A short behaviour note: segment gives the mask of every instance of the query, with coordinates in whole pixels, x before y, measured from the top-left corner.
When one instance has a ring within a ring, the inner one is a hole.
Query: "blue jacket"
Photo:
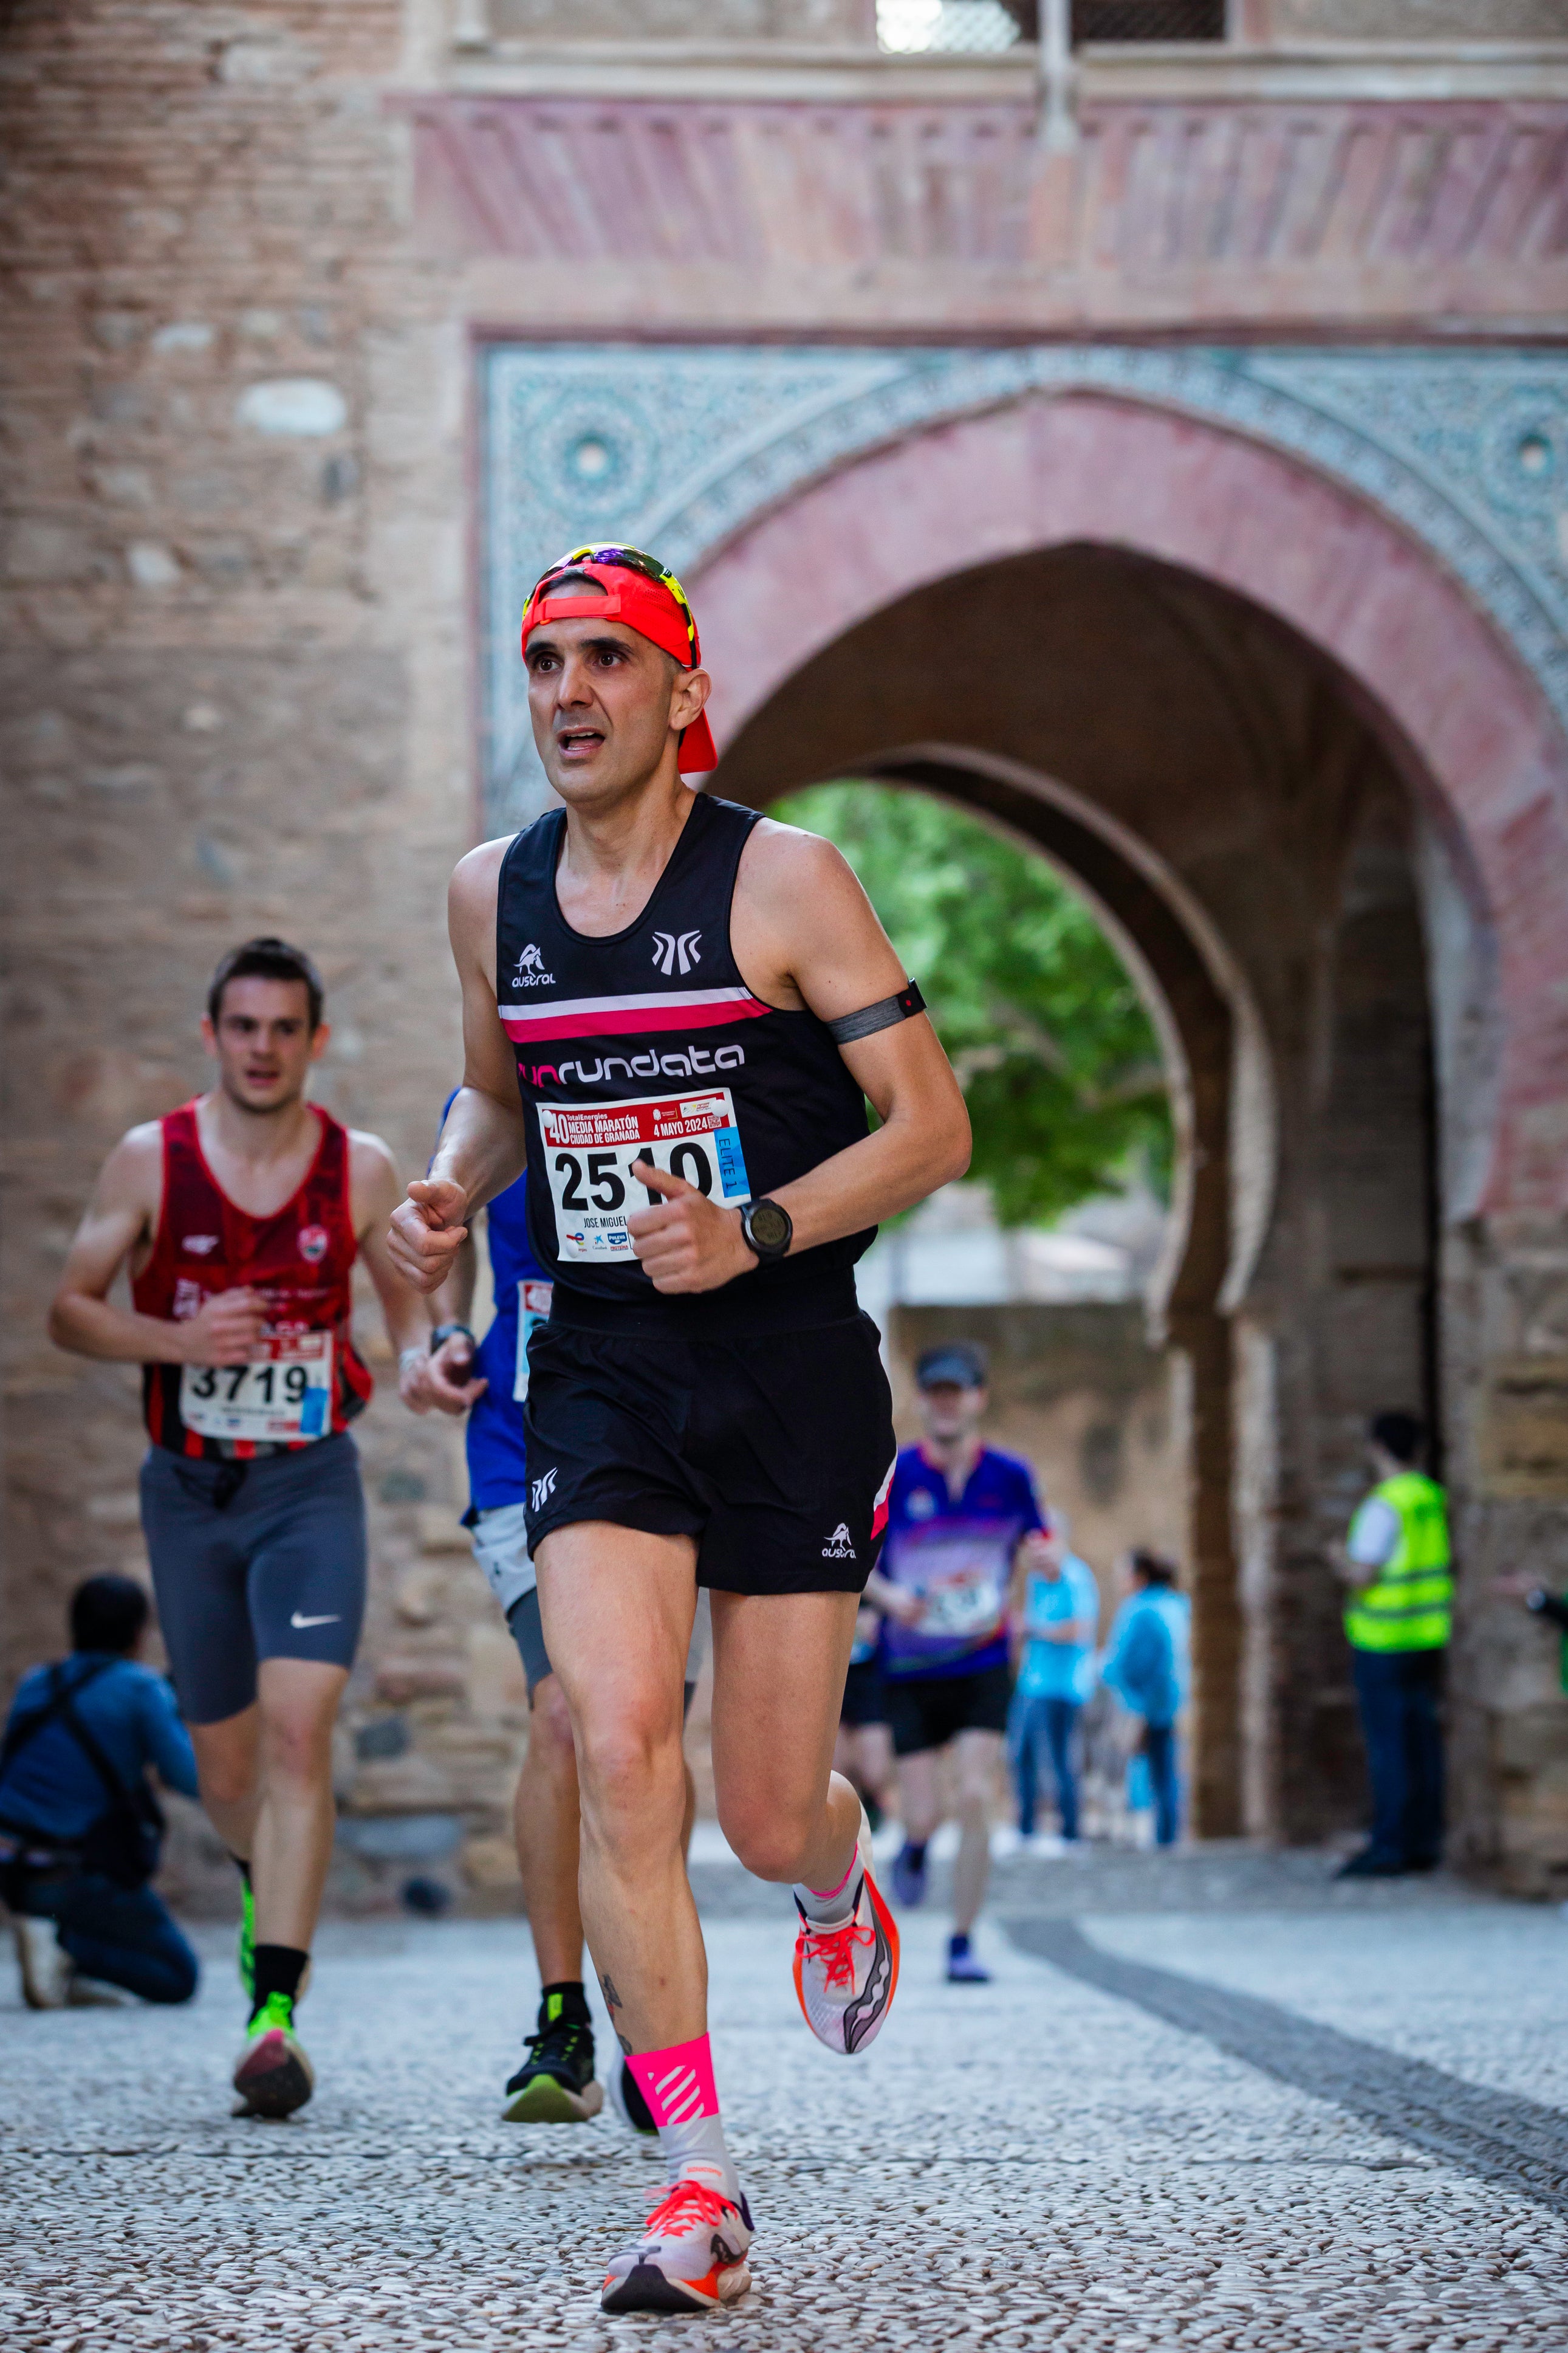
[[[133,1788],[152,1765],[165,1786],[191,1798],[198,1794],[195,1753],[168,1681],[130,1659],[117,1658],[88,1684],[76,1703],[77,1712],[128,1787]],[[68,1843],[80,1838],[110,1803],[102,1779],[66,1723],[58,1716],[26,1744],[0,1779],[0,1820],[12,1826]],[[50,1694],[50,1668],[39,1665],[24,1677],[14,1700],[6,1729],[46,1706]],[[70,1683],[99,1663],[102,1654],[77,1652],[66,1663]]]
[[[472,1370],[489,1384],[468,1413],[465,1439],[471,1504],[464,1524],[471,1527],[478,1513],[525,1502],[528,1491],[522,1399],[526,1388],[526,1345],[531,1328],[548,1310],[549,1278],[531,1250],[526,1223],[527,1173],[492,1198],[486,1208],[487,1242],[493,1289],[494,1316],[479,1345]],[[442,1126],[455,1099],[455,1090],[442,1110]]]
[[[1190,1609],[1186,1598],[1164,1588],[1138,1591],[1121,1604],[1113,1621],[1101,1672],[1102,1680],[1135,1713],[1160,1728],[1174,1723],[1187,1692]]]

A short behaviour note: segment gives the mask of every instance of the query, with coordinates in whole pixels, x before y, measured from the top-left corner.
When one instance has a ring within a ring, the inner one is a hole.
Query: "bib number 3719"
[[[558,1254],[563,1261],[631,1261],[635,1257],[626,1219],[637,1209],[657,1204],[659,1198],[632,1176],[633,1164],[642,1159],[685,1180],[723,1205],[747,1200],[750,1191],[731,1090],[718,1089],[700,1094],[588,1106],[542,1104],[539,1111],[547,1178],[554,1209]]]
[[[333,1335],[329,1331],[264,1335],[251,1362],[237,1366],[184,1366],[182,1372],[180,1412],[186,1428],[205,1437],[258,1442],[308,1443],[327,1435],[331,1427]]]

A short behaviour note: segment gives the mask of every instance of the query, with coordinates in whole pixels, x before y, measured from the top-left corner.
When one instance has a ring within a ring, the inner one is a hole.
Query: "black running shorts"
[[[970,1673],[884,1679],[884,1697],[896,1755],[904,1757],[944,1747],[957,1735],[969,1729],[1005,1734],[1008,1719],[1012,1682],[1006,1666],[999,1664]]]
[[[885,1725],[888,1720],[888,1707],[883,1678],[877,1661],[873,1659],[848,1666],[840,1718],[841,1724],[851,1728]]]
[[[749,1595],[861,1590],[879,1549],[896,1439],[876,1326],[864,1314],[818,1328],[741,1338],[687,1338],[663,1333],[622,1337],[568,1324],[556,1314],[531,1340],[525,1433],[530,1479],[528,1533],[531,1552],[555,1528],[592,1520],[698,1540],[697,1583],[722,1591]]]

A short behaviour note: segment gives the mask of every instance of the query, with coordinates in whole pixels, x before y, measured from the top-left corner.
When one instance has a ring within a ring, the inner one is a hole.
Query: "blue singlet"
[[[488,1238],[496,1313],[478,1352],[475,1369],[489,1385],[469,1412],[467,1426],[467,1456],[472,1506],[477,1513],[525,1501],[527,1490],[521,1392],[526,1388],[526,1344],[530,1331],[549,1314],[549,1280],[530,1249],[526,1229],[525,1179],[521,1177],[488,1204]]]

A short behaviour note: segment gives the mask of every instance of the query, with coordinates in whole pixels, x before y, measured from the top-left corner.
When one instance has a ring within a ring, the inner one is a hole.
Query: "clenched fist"
[[[464,1220],[467,1193],[450,1179],[438,1179],[411,1182],[405,1200],[393,1212],[388,1237],[389,1252],[400,1273],[415,1289],[426,1293],[438,1290],[452,1271],[458,1250],[469,1231]]]
[[[433,1409],[455,1417],[463,1416],[489,1386],[487,1378],[471,1375],[476,1355],[473,1343],[465,1334],[450,1334],[440,1346],[410,1369],[410,1378],[403,1391],[404,1400],[415,1412],[422,1414]]]
[[[233,1288],[209,1296],[195,1317],[177,1324],[182,1361],[196,1366],[234,1366],[248,1363],[266,1324],[266,1303],[259,1292],[247,1288]]]

